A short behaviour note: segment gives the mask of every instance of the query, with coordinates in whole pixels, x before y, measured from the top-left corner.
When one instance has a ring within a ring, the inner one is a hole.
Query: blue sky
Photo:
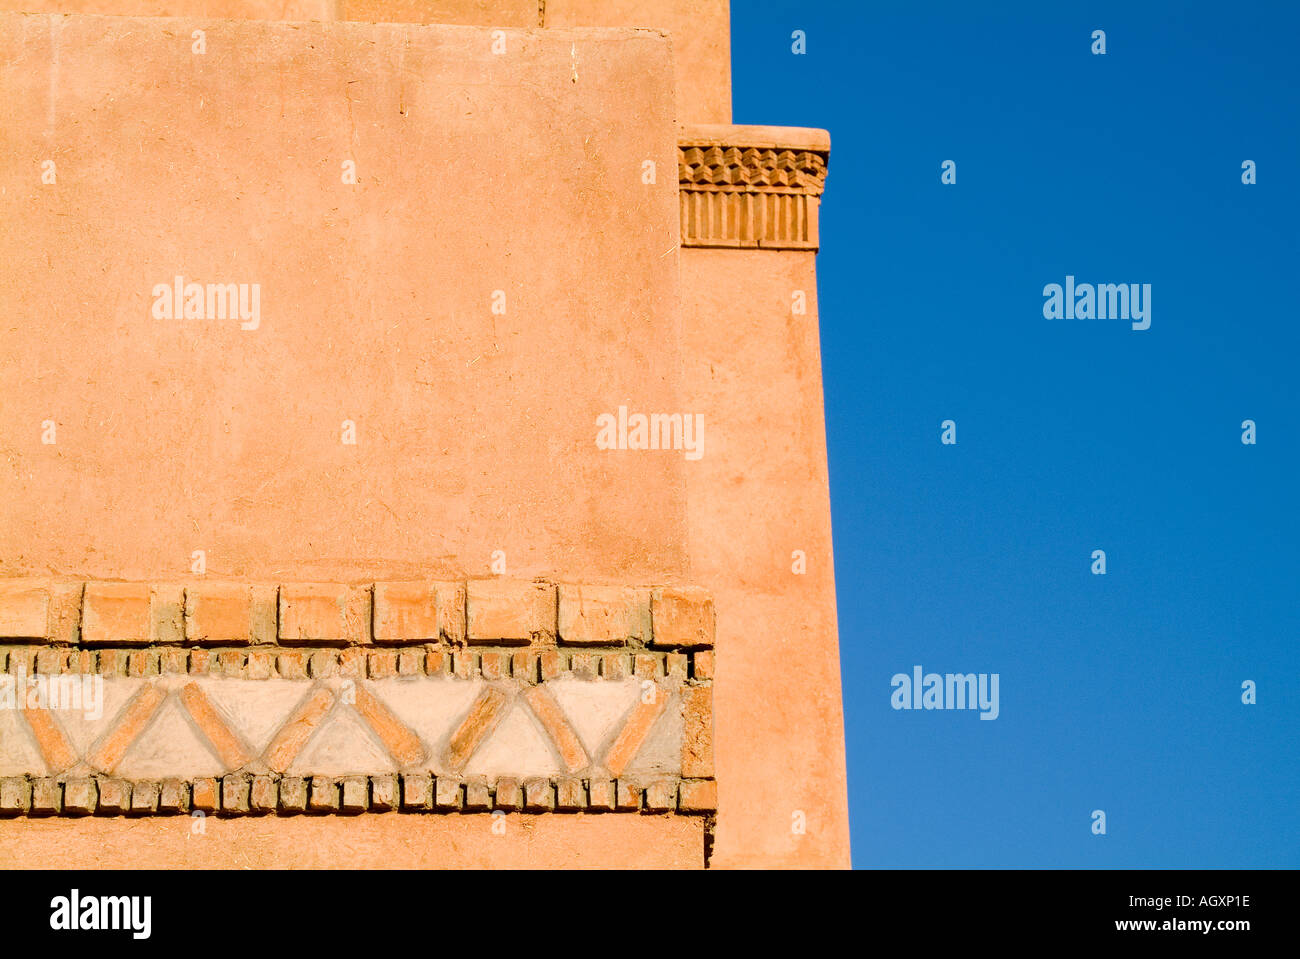
[[[860,866],[1300,866],[1300,603],[1296,364],[1300,246],[1300,4],[810,3],[731,0],[735,122],[824,127],[833,136],[818,267],[854,863]],[[890,678],[919,664],[933,672],[999,673],[1001,716],[991,723],[968,711],[893,711]],[[1152,328],[1138,332],[1120,320],[1044,320],[1042,288],[1070,274],[1080,282],[1152,284]],[[940,422],[957,422],[957,445],[940,445]],[[1107,575],[1090,573],[1092,550],[1106,550]],[[1257,445],[1242,445],[1242,420],[1257,421]],[[1106,810],[1107,835],[1092,835],[1092,810]],[[940,184],[942,161],[956,161],[957,184]],[[1242,161],[1256,161],[1258,183],[1242,185]],[[794,29],[807,32],[807,54],[791,54]],[[1257,683],[1257,705],[1241,703],[1242,681]],[[1106,31],[1106,55],[1090,53],[1094,29]]]

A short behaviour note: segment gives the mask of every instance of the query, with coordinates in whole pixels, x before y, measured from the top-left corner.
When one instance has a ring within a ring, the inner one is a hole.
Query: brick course
[[[532,642],[554,642],[557,627],[556,586],[547,583],[504,580],[472,580],[467,583],[467,640],[472,643],[524,644]]]
[[[197,645],[392,644],[465,643],[509,645],[650,646],[663,649],[704,649],[714,645],[713,604],[707,593],[696,588],[590,586],[504,579],[479,579],[462,582],[416,581],[366,584],[201,582],[192,584],[93,582],[55,582],[37,579],[0,580],[0,641],[111,645],[187,643]]]
[[[16,580],[0,581],[0,636],[18,640],[44,640],[49,633],[50,585],[43,581],[22,579]]]
[[[436,584],[429,582],[404,582],[400,583],[376,583],[374,589],[374,638],[376,642],[411,642],[438,641],[440,633],[436,597]]]
[[[651,637],[650,589],[559,585],[558,590],[558,626],[560,642],[575,645],[645,644]]]

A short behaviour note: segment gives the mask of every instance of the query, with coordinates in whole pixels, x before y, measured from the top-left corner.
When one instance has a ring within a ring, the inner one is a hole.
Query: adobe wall
[[[848,865],[847,803],[816,298],[817,217],[830,142],[821,131],[730,126],[726,3],[647,5],[550,0],[532,23],[527,3],[348,1],[179,0],[129,18],[0,15],[0,263],[0,381],[6,384],[0,517],[0,675],[99,677],[120,708],[93,727],[0,709],[0,861],[11,864],[336,865]],[[596,418],[621,410],[702,418],[703,452],[600,448]],[[259,284],[258,320],[158,317],[159,290],[180,273],[186,282]],[[476,26],[340,22],[434,15]],[[196,8],[247,19],[192,19]],[[613,20],[672,31],[610,29]]]
[[[511,31],[500,56],[487,29],[441,26],[194,21],[4,15],[0,35],[0,149],[5,157],[0,311],[21,321],[0,328],[0,377],[25,386],[7,396],[2,438],[9,466],[0,532],[0,574],[119,579],[184,578],[202,549],[210,576],[295,579],[487,575],[494,551],[504,550],[510,576],[560,574],[586,582],[659,583],[685,573],[683,459],[611,457],[594,446],[595,416],[625,403],[634,409],[679,410],[676,152],[669,43],[652,31]],[[155,288],[185,282],[260,285],[258,328],[230,319],[155,319]],[[192,54],[190,31],[205,29],[207,54]],[[641,182],[647,160],[664,172],[654,185]],[[342,183],[344,161],[356,162],[357,184]],[[55,422],[57,443],[42,442],[44,421]],[[55,163],[56,183],[41,182],[45,162]]]

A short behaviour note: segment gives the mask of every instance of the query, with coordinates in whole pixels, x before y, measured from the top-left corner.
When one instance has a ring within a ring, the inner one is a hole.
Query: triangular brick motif
[[[522,778],[558,776],[563,772],[563,767],[541,726],[525,706],[517,702],[509,706],[508,712],[472,755],[464,770],[465,775],[472,777],[481,776],[490,778],[503,775]]]
[[[635,679],[586,681],[570,677],[564,677],[547,685],[590,756],[598,760],[627,719],[629,711],[640,697],[640,682]]]
[[[402,679],[389,679],[370,682],[367,687],[404,723],[421,739],[429,755],[426,766],[436,772],[444,771],[438,758],[444,755],[449,737],[455,731],[478,696],[484,684],[480,681],[467,681],[448,678],[416,682]]]
[[[116,770],[127,751],[149,726],[168,699],[168,693],[161,685],[153,682],[144,682],[139,685],[130,699],[118,712],[113,721],[85,755],[85,761],[96,770],[111,773]]]
[[[681,756],[683,729],[684,725],[680,701],[674,696],[650,730],[625,772],[626,776],[631,779],[647,780],[677,775],[681,768]]]
[[[194,727],[184,710],[174,697],[168,697],[145,729],[127,749],[112,774],[131,779],[161,779],[171,777],[216,777],[229,771],[211,749],[206,740]]]
[[[143,680],[109,676],[102,681],[103,700],[100,715],[96,718],[88,718],[84,710],[55,710],[56,720],[65,733],[71,746],[80,756],[84,756],[94,742],[117,721],[121,709],[141,687]]]
[[[339,705],[312,735],[286,772],[293,776],[337,776],[394,772],[398,768],[396,763],[375,740],[362,721],[351,708]]]
[[[267,680],[254,682],[238,679],[208,678],[197,682],[201,689],[230,725],[257,754],[265,750],[271,739],[310,691],[311,684],[305,681]]]
[[[18,710],[5,708],[0,710],[0,776],[46,775],[47,770],[44,761],[32,738]]]

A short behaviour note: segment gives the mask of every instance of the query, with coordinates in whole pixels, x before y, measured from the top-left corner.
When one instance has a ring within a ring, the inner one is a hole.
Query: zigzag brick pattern
[[[713,607],[707,595],[695,589],[585,587],[498,580],[438,584],[84,584],[26,580],[0,584],[0,719],[0,815],[150,815],[201,812],[228,815],[516,810],[709,814],[717,807],[712,759]],[[82,598],[74,631],[49,616],[56,596]],[[59,644],[51,628],[77,641]]]

